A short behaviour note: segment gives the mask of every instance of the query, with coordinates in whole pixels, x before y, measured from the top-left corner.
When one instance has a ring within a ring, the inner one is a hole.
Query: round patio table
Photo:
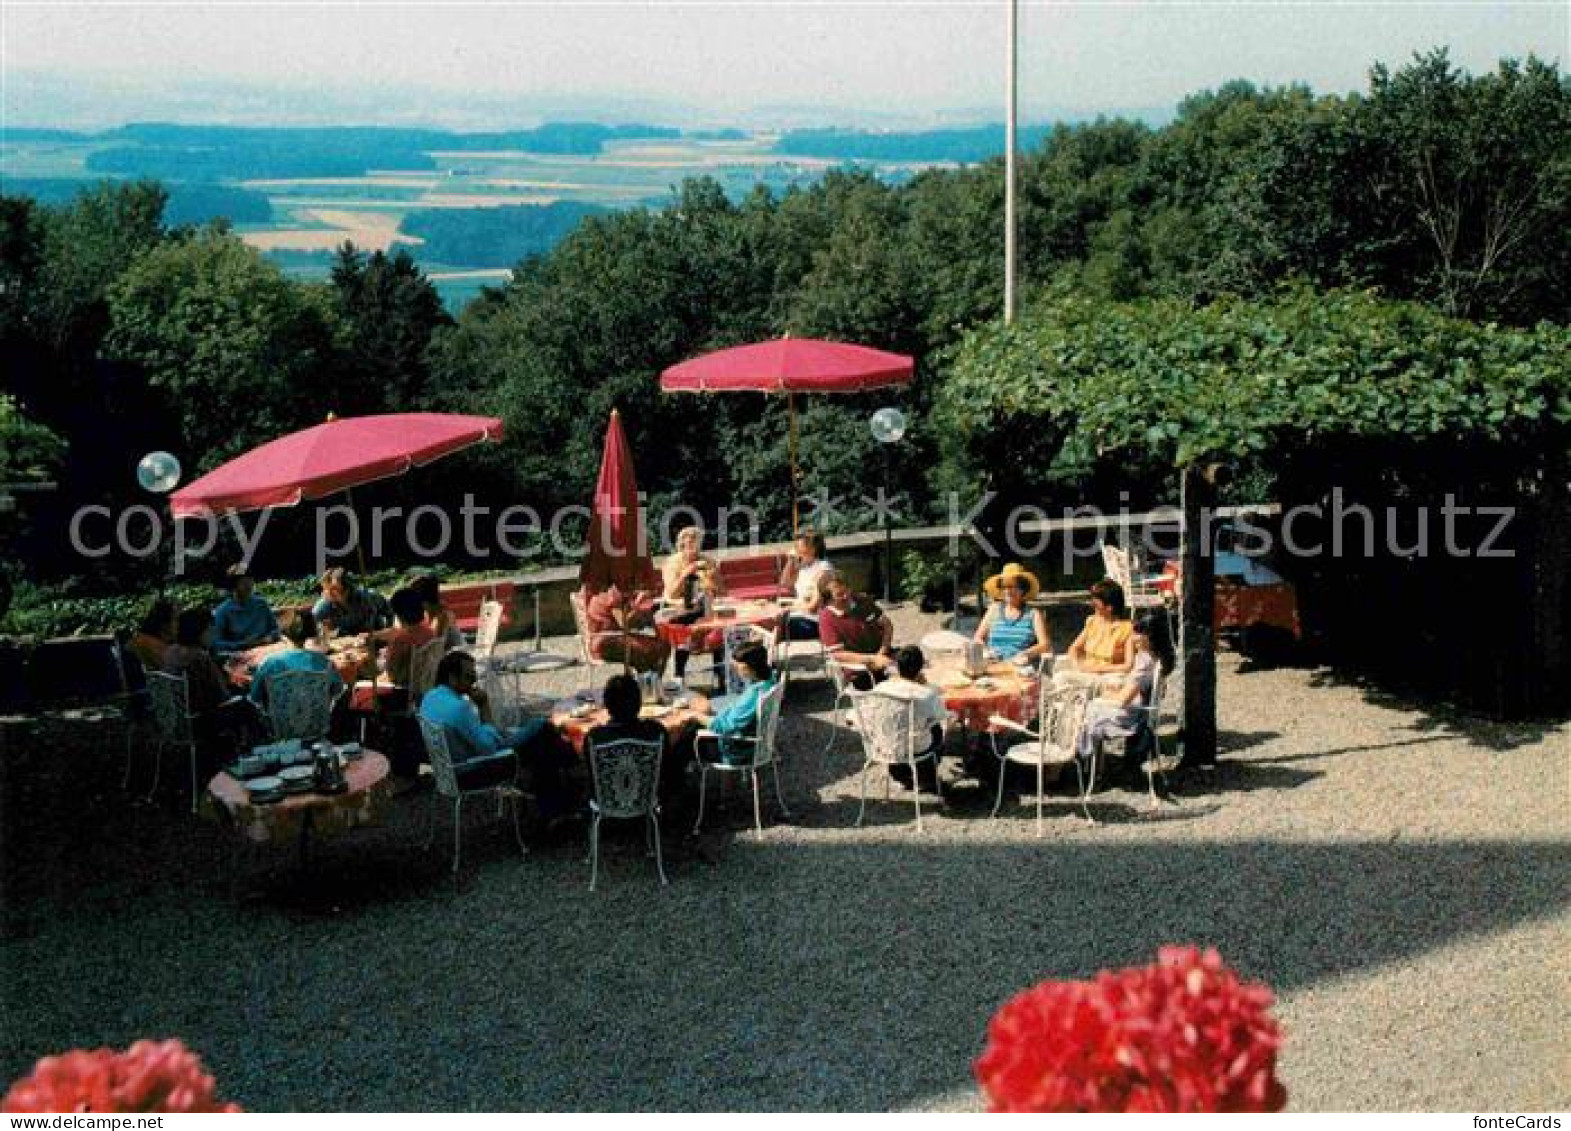
[[[985,675],[975,680],[970,680],[963,676],[951,676],[939,682],[946,708],[956,715],[959,724],[974,732],[990,732],[995,729],[990,721],[995,714],[1017,722],[1027,723],[1035,716],[1038,704],[1039,682],[1034,674],[1023,674],[1012,664],[1000,663],[989,666]]]
[[[280,641],[262,646],[233,654],[225,666],[228,679],[238,688],[248,688],[253,679],[255,671],[264,661],[274,655],[290,650],[294,646],[286,641]],[[364,653],[351,646],[330,651],[329,658],[334,668],[347,685],[354,685],[363,660]],[[313,646],[310,650],[320,651]]]
[[[720,602],[720,607],[731,610],[724,614],[715,613],[691,623],[678,623],[657,618],[655,624],[657,634],[675,649],[703,650],[702,645],[713,634],[735,625],[750,625],[768,629],[774,627],[782,613],[782,605],[773,601],[751,601]]]
[[[209,804],[229,821],[242,841],[265,845],[296,841],[303,865],[311,835],[333,834],[375,823],[391,794],[387,779],[391,768],[385,755],[366,749],[358,759],[345,763],[344,772],[348,788],[340,794],[303,793],[288,795],[276,802],[255,804],[242,783],[227,772],[219,772],[208,785]]]
[[[609,714],[603,707],[597,706],[586,712],[575,714],[576,703],[564,700],[552,711],[551,721],[568,741],[579,756],[583,755],[585,742],[591,729],[609,722]],[[683,730],[698,719],[697,713],[687,708],[663,707],[648,705],[641,710],[641,718],[655,718],[665,729],[673,742]]]

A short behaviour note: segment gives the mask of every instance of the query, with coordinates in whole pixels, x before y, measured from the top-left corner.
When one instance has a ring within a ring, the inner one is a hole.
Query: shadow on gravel
[[[35,749],[4,786],[4,936],[0,956],[0,1081],[14,1078],[42,1053],[176,1035],[201,1052],[225,1093],[252,1109],[890,1109],[968,1090],[988,1017],[1005,998],[1045,977],[1085,977],[1104,967],[1147,961],[1166,942],[1213,944],[1245,974],[1288,993],[1565,913],[1571,846],[1563,842],[1299,843],[1182,839],[1182,828],[1215,808],[1207,790],[1180,778],[1183,807],[1148,816],[1137,793],[1097,795],[1094,810],[1118,835],[1085,828],[1071,797],[1054,797],[1048,838],[1031,837],[1031,806],[1005,804],[1020,841],[982,844],[911,831],[909,797],[870,806],[867,836],[750,835],[750,806],[738,790],[700,838],[670,837],[670,887],[661,889],[636,837],[618,833],[606,849],[599,892],[589,894],[580,836],[539,843],[520,860],[508,827],[481,813],[466,832],[463,883],[451,883],[445,839],[423,854],[425,797],[402,799],[384,826],[323,843],[309,873],[292,873],[288,855],[262,863],[249,899],[229,899],[217,830],[191,819],[177,800],[129,807],[119,789],[115,749]],[[1223,760],[1214,790],[1291,788],[1312,775],[1287,767]],[[853,822],[856,800],[836,797],[797,817],[816,828]],[[956,810],[986,820],[992,797],[959,795]],[[843,740],[829,767],[837,773],[860,761]]]

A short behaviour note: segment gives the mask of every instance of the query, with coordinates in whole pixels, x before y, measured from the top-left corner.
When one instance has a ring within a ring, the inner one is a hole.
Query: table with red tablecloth
[[[1039,682],[1034,673],[1022,673],[1013,664],[1001,663],[990,666],[984,675],[974,680],[957,673],[940,678],[938,684],[947,709],[955,715],[957,723],[974,732],[983,733],[993,731],[992,716],[1001,716],[1015,722],[1028,723],[1036,716],[1039,693]]]
[[[728,626],[749,625],[771,630],[778,622],[782,611],[779,603],[771,601],[739,601],[720,605],[717,611],[691,623],[682,623],[658,616],[655,625],[657,633],[675,649],[702,651],[721,647],[721,634]]]
[[[345,684],[351,688],[350,709],[359,712],[372,712],[379,700],[404,693],[403,687],[389,680],[385,674],[379,674],[375,680],[361,679],[359,674],[365,669],[367,653],[364,645],[353,640],[336,643],[328,653],[331,664]],[[250,686],[257,668],[271,656],[290,650],[294,646],[286,640],[233,654],[225,668],[232,685],[244,691]],[[313,645],[307,645],[314,651],[321,650]]]
[[[337,795],[312,792],[289,795],[270,803],[254,803],[243,783],[225,771],[215,776],[208,785],[208,803],[213,812],[221,812],[242,839],[259,844],[303,843],[311,835],[333,834],[376,822],[391,795],[388,783],[390,767],[386,756],[368,749],[343,767],[347,788]]]
[[[609,722],[609,713],[602,707],[590,704],[569,708],[564,704],[553,711],[551,722],[569,742],[577,754],[583,756],[585,743],[590,730]],[[641,717],[655,719],[663,726],[673,743],[686,728],[698,721],[699,715],[687,707],[678,708],[674,706],[662,707],[650,704],[642,709]]]

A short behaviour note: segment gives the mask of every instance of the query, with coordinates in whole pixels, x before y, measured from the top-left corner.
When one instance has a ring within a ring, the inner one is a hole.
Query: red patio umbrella
[[[794,398],[796,393],[847,393],[873,390],[908,383],[914,374],[913,358],[849,343],[788,337],[705,354],[666,369],[660,378],[663,392],[757,391],[786,394],[788,410],[793,532],[798,524],[796,447],[797,431]]]
[[[600,469],[592,504],[588,535],[588,554],[581,568],[580,581],[591,591],[605,590],[615,584],[625,592],[643,589],[654,591],[658,586],[657,576],[648,549],[631,450],[617,410],[613,409],[606,432]]]
[[[169,496],[175,518],[242,512],[315,500],[366,483],[399,475],[472,445],[501,438],[504,426],[499,418],[448,414],[410,413],[336,419],[272,440],[218,467]]]

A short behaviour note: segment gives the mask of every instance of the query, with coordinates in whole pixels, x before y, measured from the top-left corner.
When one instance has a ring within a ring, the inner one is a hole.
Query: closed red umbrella
[[[499,418],[449,414],[411,413],[337,419],[275,439],[222,465],[170,495],[171,510],[175,518],[241,512],[315,500],[362,484],[402,474],[477,443],[500,440],[504,426]]]
[[[786,394],[788,406],[793,530],[798,526],[795,399],[795,393],[848,393],[872,390],[908,383],[914,374],[913,358],[849,343],[788,337],[705,354],[666,369],[660,378],[663,392],[757,391]]]
[[[581,568],[580,581],[591,591],[605,590],[615,584],[625,592],[641,589],[653,591],[658,587],[658,579],[649,552],[631,451],[617,410],[613,409],[606,432],[600,469],[592,504],[588,535],[588,554]]]

